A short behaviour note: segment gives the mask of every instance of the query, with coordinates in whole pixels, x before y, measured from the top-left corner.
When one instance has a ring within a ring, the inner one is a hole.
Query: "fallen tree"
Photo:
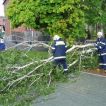
[[[36,96],[47,94],[49,94],[55,90],[55,87],[58,81],[60,82],[63,81],[67,81],[68,79],[63,73],[63,69],[61,68],[55,67],[53,63],[53,58],[51,54],[51,46],[42,42],[38,42],[30,44],[26,42],[27,43],[23,42],[11,47],[0,53],[0,98],[1,104],[15,105],[25,104],[25,106],[30,102],[27,101],[31,101],[36,98]],[[87,65],[91,62],[95,63],[95,57],[93,60],[89,60],[94,57],[95,49],[94,44],[87,44],[85,45],[74,45],[67,50],[67,60],[69,72],[69,77],[71,73],[72,82],[74,79],[75,81],[77,77],[75,77],[73,80],[73,74],[76,76],[78,74],[80,70],[86,69],[86,64],[82,64],[87,62]],[[48,52],[39,52],[32,49],[32,48],[39,47],[37,46],[41,47],[48,48]],[[17,47],[21,46],[25,45],[24,49],[21,49],[21,50]],[[90,67],[92,64],[93,63],[90,63]],[[18,101],[17,99],[18,97]],[[24,104],[23,102],[24,100]]]
[[[51,56],[52,57],[48,57],[48,59],[38,60],[40,61],[32,61],[22,66],[18,66],[14,67],[16,66],[6,68],[7,70],[11,70],[12,71],[8,71],[12,74],[16,73],[14,74],[20,73],[27,68],[31,67],[31,66],[36,64],[36,68],[35,66],[34,69],[28,71],[28,72],[21,76],[13,78],[13,77],[9,79],[10,78],[1,78],[1,79],[3,83],[3,81],[7,83],[5,84],[4,89],[3,87],[1,91],[0,89],[0,92],[8,91],[11,88],[18,85],[19,84],[24,80],[28,78],[32,78],[36,76],[38,76],[35,80],[31,82],[30,86],[32,86],[35,82],[39,81],[40,78],[44,76],[42,75],[46,74],[42,72],[37,74],[36,71],[37,70],[39,70],[39,68],[44,67],[45,67],[45,65],[53,61],[53,57]],[[73,66],[74,65],[79,62],[80,66],[81,64],[81,56],[88,53],[88,54],[90,53],[92,54],[94,50],[95,52],[94,44],[87,44],[85,45],[74,45],[70,48],[67,50],[67,54],[69,54],[71,58],[72,57],[73,57],[74,54],[78,53],[79,56],[74,60],[69,63],[68,68]],[[30,48],[28,50],[27,52],[31,50],[31,48],[38,46],[41,46],[51,49],[51,46],[48,45],[44,43],[36,42],[37,43],[30,45],[31,44],[27,44],[27,42],[22,42],[24,43],[17,44],[17,45],[12,47],[8,49],[5,50],[8,50],[13,49],[17,47],[17,46],[24,45],[25,45]],[[50,70],[49,72],[48,70],[47,77],[49,77],[48,86],[50,86],[51,81],[51,77],[52,71]],[[26,55],[28,58],[28,56],[25,52],[24,55]]]

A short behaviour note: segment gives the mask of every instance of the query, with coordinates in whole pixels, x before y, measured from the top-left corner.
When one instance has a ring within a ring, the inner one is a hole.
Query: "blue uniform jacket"
[[[95,45],[98,50],[99,54],[102,55],[106,55],[106,39],[103,37],[99,38],[98,38]]]
[[[54,41],[54,44],[52,46],[52,52],[55,60],[56,59],[65,59],[66,57],[66,52],[67,48],[66,43],[62,40],[61,39]]]
[[[5,50],[5,44],[4,43],[0,43],[0,50]]]

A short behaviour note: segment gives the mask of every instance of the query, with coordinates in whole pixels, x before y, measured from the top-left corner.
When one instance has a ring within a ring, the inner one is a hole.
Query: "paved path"
[[[105,78],[98,76],[86,74],[82,73],[76,82],[72,83],[72,81],[67,82],[69,83],[60,84],[57,88],[56,92],[52,94],[51,94],[48,96],[38,98],[37,100],[33,102],[32,106],[106,106],[106,78]]]

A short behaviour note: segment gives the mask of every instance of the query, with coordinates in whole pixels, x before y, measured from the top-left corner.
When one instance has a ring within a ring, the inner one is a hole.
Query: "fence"
[[[49,35],[48,34],[44,34],[38,31],[27,31],[23,32],[12,32],[12,35],[8,36],[5,36],[5,41],[7,49],[8,48],[15,45],[19,43],[25,42],[29,44],[35,43],[38,42],[48,43],[51,39]],[[45,50],[45,48],[41,47],[37,47],[33,49],[40,50]],[[22,44],[20,48],[22,49],[22,47],[23,49]]]

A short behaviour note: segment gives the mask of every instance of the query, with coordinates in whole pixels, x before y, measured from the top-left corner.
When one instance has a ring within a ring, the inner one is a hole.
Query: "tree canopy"
[[[84,4],[87,8],[84,13],[85,13],[85,17],[86,23],[91,24],[102,23],[106,23],[106,11],[105,13],[106,9],[106,0],[85,0],[84,3]]]
[[[84,18],[83,19],[84,14],[82,10],[81,0],[11,0],[11,1],[8,7],[7,11],[7,15],[11,21],[13,27],[17,27],[21,25],[25,25],[25,26],[40,30],[44,30],[50,33],[51,34],[61,34],[65,36],[66,37],[71,34],[74,38],[74,36],[77,36],[82,33],[81,32],[83,28]]]
[[[13,27],[17,27],[23,25],[27,27],[36,29],[37,30],[45,31],[52,35],[55,34],[59,34],[64,36],[65,37],[71,37],[69,36],[76,38],[80,37],[84,35],[85,27],[84,29],[85,24],[91,24],[102,23],[106,23],[106,0],[11,0],[8,6],[7,11],[7,15],[9,18]]]

